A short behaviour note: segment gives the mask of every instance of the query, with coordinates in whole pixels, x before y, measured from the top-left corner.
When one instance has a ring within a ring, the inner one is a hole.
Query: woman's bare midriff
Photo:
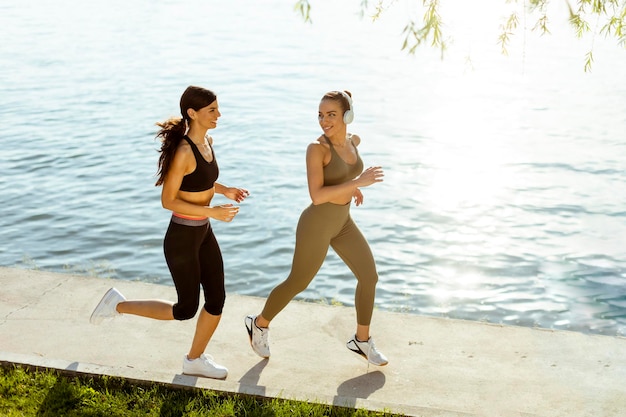
[[[215,187],[208,190],[199,192],[195,192],[179,191],[177,197],[185,202],[199,206],[209,206],[212,199],[215,193]],[[188,213],[175,212],[174,214],[181,215],[191,219],[203,219],[207,217],[201,216],[186,214]]]

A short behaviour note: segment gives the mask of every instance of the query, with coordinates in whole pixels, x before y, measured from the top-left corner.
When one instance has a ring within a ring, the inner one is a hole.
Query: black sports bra
[[[180,191],[195,192],[205,191],[213,188],[216,181],[219,175],[219,169],[213,149],[209,142],[209,146],[213,155],[213,159],[211,162],[207,162],[200,152],[198,148],[188,136],[184,136],[184,138],[190,145],[196,160],[196,169],[191,173],[184,176],[180,187]]]

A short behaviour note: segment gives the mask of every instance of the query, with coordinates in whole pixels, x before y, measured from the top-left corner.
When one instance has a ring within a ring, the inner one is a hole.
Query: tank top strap
[[[357,147],[352,140],[353,134],[349,133],[347,138],[357,154],[358,156],[358,149]]]
[[[185,139],[192,149],[194,155],[197,155],[198,149],[194,142],[186,135],[182,137]]]
[[[213,150],[212,145],[210,140],[208,140],[206,141],[209,146],[210,149],[213,156],[214,159],[215,157]]]

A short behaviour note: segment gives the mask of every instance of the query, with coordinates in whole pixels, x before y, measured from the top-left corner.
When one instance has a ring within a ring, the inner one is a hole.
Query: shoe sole
[[[227,375],[223,377],[218,377],[208,376],[200,374],[197,374],[185,373],[183,371],[182,375],[189,376],[206,378],[220,380],[226,380],[226,379],[228,375]]]
[[[361,351],[354,350],[348,347],[348,350],[358,355],[364,359],[369,363],[376,366],[384,366],[388,364],[389,363],[388,361],[383,363],[379,364],[369,361],[369,360],[365,354]]]
[[[98,315],[95,314],[100,310],[102,305],[106,303],[115,293],[114,289],[112,288],[105,293],[97,305],[94,309],[91,315],[89,320],[91,324],[100,324],[105,318],[96,316]]]

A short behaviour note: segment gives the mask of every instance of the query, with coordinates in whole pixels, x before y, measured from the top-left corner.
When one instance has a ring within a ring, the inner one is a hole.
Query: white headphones
[[[347,99],[349,106],[348,110],[345,111],[343,116],[343,120],[345,124],[349,124],[353,121],[354,117],[354,114],[352,102],[352,98],[348,94],[343,91],[338,91]]]

